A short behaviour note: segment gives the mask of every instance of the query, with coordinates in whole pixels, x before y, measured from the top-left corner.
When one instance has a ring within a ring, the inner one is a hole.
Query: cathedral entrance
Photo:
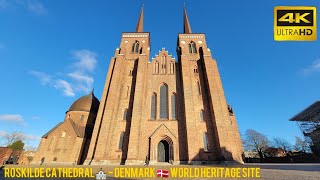
[[[169,143],[165,140],[163,140],[159,142],[158,147],[158,162],[169,162]]]

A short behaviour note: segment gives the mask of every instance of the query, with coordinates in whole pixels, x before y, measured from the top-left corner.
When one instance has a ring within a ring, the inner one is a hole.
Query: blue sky
[[[143,1],[145,5],[145,13],[144,30],[151,33],[151,55],[154,56],[163,46],[175,56],[177,34],[182,32],[182,5],[186,1],[189,19],[194,33],[206,33],[207,43],[217,61],[221,75],[227,100],[234,108],[241,133],[248,129],[254,129],[270,137],[282,137],[294,143],[294,136],[302,136],[296,123],[288,120],[319,98],[320,86],[319,80],[320,76],[320,45],[319,40],[314,42],[274,42],[273,37],[273,7],[279,5],[306,5],[319,7],[320,2],[312,0],[280,0],[276,1],[236,0],[221,1],[199,0],[176,1],[168,0],[157,1],[151,0],[138,1],[130,0],[111,1],[97,0],[89,1],[65,0],[0,0],[0,100],[0,136],[13,131],[22,131],[25,135],[28,146],[38,146],[39,138],[59,122],[63,121],[65,113],[74,101],[94,88],[96,96],[100,99],[110,60],[120,42],[121,33],[134,31]]]

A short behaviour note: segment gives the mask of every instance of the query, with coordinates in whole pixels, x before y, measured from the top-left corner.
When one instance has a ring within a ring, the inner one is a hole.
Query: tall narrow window
[[[197,66],[194,66],[194,73],[198,73],[198,69]]]
[[[126,96],[128,99],[129,93],[129,89],[130,89],[128,85],[127,88]]]
[[[171,107],[172,119],[176,119],[176,96],[177,95],[173,94],[171,96]]]
[[[132,46],[132,52],[134,53],[138,53],[139,49],[139,42],[137,41],[135,41]]]
[[[157,60],[155,63],[154,74],[158,74],[159,72],[159,62]]]
[[[196,43],[193,41],[191,41],[188,45],[189,49],[189,53],[197,53]]]
[[[164,74],[166,73],[166,57],[164,54],[161,58],[161,73]]]
[[[165,84],[160,87],[160,118],[164,119],[168,119],[168,88]]]
[[[125,109],[124,112],[123,116],[123,120],[127,120],[127,109]]]
[[[204,122],[204,111],[202,109],[200,112],[200,116],[201,122]]]
[[[61,136],[63,139],[66,135],[66,132],[64,131],[62,131]]]
[[[170,74],[174,74],[174,64],[176,63],[172,62],[170,64]]]
[[[209,147],[208,140],[207,132],[206,132],[204,133],[203,134],[203,139],[204,147],[204,151],[209,151]]]
[[[200,82],[198,80],[197,83],[198,95],[201,95],[201,89]]]
[[[123,131],[120,135],[119,143],[118,148],[120,150],[122,150],[123,146],[124,137],[124,133]]]
[[[155,120],[156,118],[156,106],[157,102],[156,104],[157,97],[156,93],[153,93],[151,99],[151,112],[150,119]]]

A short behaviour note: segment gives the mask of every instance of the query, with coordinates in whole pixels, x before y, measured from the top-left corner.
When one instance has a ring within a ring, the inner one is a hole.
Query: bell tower
[[[137,115],[132,111],[135,109],[140,107],[138,106],[133,107],[133,102],[144,97],[139,93],[135,93],[143,86],[142,81],[137,81],[137,78],[141,79],[145,78],[144,74],[144,70],[148,62],[150,51],[150,42],[149,33],[145,32],[143,27],[144,11],[144,7],[142,7],[135,32],[126,32],[122,34],[120,45],[116,50],[114,55],[111,59],[98,113],[96,120],[91,142],[85,164],[113,164],[124,163],[127,158],[130,133],[137,133],[135,128],[137,125]],[[139,144],[134,139],[130,139],[130,143],[133,142]],[[135,153],[134,149],[131,153]]]
[[[186,123],[187,139],[188,153],[189,163],[196,162],[205,160],[210,161],[235,161],[242,162],[242,146],[238,129],[234,114],[229,111],[223,89],[221,80],[216,61],[212,57],[210,49],[207,47],[205,34],[201,33],[193,33],[191,27],[185,7],[183,13],[184,21],[183,28],[184,32],[178,35],[177,50],[178,60],[181,65],[181,74]]]

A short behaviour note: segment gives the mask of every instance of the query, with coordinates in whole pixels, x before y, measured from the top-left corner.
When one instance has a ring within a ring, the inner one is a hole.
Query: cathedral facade
[[[88,131],[84,132],[82,141],[72,149],[78,149],[73,158],[65,159],[57,157],[56,162],[74,163],[81,164],[143,164],[148,161],[152,164],[162,163],[181,164],[207,164],[222,161],[229,161],[242,163],[242,145],[234,112],[227,102],[224,93],[221,80],[216,62],[212,57],[210,50],[207,46],[205,34],[199,33],[193,33],[185,9],[184,10],[184,33],[178,34],[177,45],[177,59],[173,58],[164,48],[150,61],[150,33],[143,31],[143,20],[144,14],[142,9],[135,32],[123,33],[120,44],[111,60],[99,108],[95,113],[87,110],[93,119],[86,124]],[[59,128],[55,128],[47,133],[42,139],[38,149],[37,160],[34,162],[40,162],[49,151],[49,145],[42,145],[48,142],[51,133],[57,131],[61,135]],[[79,111],[81,105],[75,109],[76,114],[74,118],[68,118],[68,112],[75,113],[68,110],[64,123],[78,118],[83,111]],[[51,154],[47,162],[52,162],[54,158]],[[57,150],[63,158],[62,150]],[[96,101],[90,105],[100,103]],[[91,132],[89,127],[94,127]]]

